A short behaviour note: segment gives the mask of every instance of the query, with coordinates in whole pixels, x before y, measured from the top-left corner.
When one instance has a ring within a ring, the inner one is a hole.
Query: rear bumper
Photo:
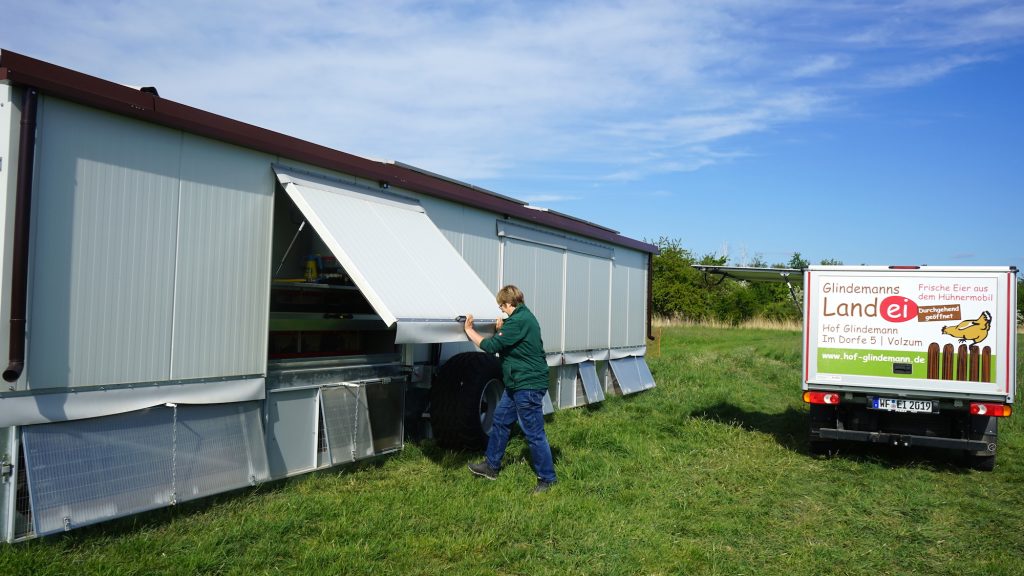
[[[830,428],[819,428],[814,431],[821,440],[840,440],[893,445],[906,447],[913,446],[995,453],[996,449],[996,443],[982,440],[959,439],[907,434],[850,430]]]

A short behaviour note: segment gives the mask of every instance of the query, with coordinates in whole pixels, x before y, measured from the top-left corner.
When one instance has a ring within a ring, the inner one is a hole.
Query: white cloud
[[[928,82],[990,57],[1003,46],[1019,44],[1024,36],[1024,8],[993,1],[807,3],[797,0],[773,3],[732,0],[543,3],[397,0],[324,2],[153,0],[117,3],[35,1],[6,6],[4,47],[119,82],[157,86],[164,97],[363,156],[396,159],[467,181],[497,178],[545,161],[598,165],[607,180],[628,181],[659,173],[691,171],[744,155],[737,139],[834,111],[836,103],[863,89],[902,88]]]
[[[825,54],[816,56],[807,61],[793,70],[792,75],[795,78],[810,78],[822,76],[829,73],[846,68],[849,64],[846,58],[842,56],[833,54]]]
[[[875,88],[904,88],[927,83],[952,73],[956,69],[978,63],[987,59],[986,58],[966,56],[954,56],[939,59],[934,61],[921,62],[874,71],[866,75],[863,85]]]

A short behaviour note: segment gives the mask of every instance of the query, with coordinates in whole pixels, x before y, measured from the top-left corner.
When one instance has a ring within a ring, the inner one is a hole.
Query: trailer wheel
[[[486,446],[493,421],[494,410],[504,390],[499,360],[491,355],[479,352],[465,352],[454,356],[440,368],[431,388],[431,423],[434,437],[440,445],[449,448],[479,450]]]

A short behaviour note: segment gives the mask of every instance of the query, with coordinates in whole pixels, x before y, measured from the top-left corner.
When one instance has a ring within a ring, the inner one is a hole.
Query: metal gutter
[[[2,374],[3,379],[8,382],[17,382],[24,368],[25,337],[26,319],[30,221],[34,162],[35,158],[36,116],[38,91],[32,87],[24,87],[21,116],[16,187],[16,201],[14,222],[9,353],[9,364]]]
[[[402,164],[373,161],[211,113],[112,82],[104,80],[3,49],[0,53],[0,79],[24,86],[34,86],[44,93],[89,106],[267,153],[417,192],[543,225],[644,252],[658,253],[656,246],[619,235],[611,230],[552,212],[534,210],[517,201],[491,193],[484,193],[475,187],[406,167]]]

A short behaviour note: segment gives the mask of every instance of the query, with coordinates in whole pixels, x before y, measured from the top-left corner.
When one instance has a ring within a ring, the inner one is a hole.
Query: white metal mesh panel
[[[131,413],[94,419],[28,426],[21,430],[36,535],[43,535],[164,506],[172,503],[173,431],[173,409],[163,406]]]
[[[362,386],[352,385],[343,385],[323,388],[321,396],[332,464],[345,463],[374,455],[373,443],[365,391]]]
[[[579,364],[579,373],[582,380],[584,389],[588,403],[602,402],[605,398],[604,392],[599,380],[595,363],[590,361]]]
[[[114,416],[23,427],[23,442],[29,491],[36,534],[43,535],[140,512],[253,484],[268,478],[258,402],[224,405],[162,406]]]
[[[175,434],[175,498],[180,501],[198,498],[266,481],[269,477],[258,402],[236,404],[179,406]]]

